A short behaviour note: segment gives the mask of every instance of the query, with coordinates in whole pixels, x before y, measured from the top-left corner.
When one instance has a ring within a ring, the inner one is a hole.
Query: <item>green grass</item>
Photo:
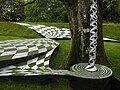
[[[105,44],[105,48],[108,59],[110,62],[112,67],[113,73],[116,78],[120,80],[120,43],[114,43],[106,42]]]
[[[120,35],[119,37],[120,31],[120,24],[117,24],[109,23],[107,24],[103,24],[103,36],[107,38],[111,38],[120,40]],[[28,22],[26,23],[33,24],[40,24],[48,26],[55,26],[61,28],[69,28],[69,24],[67,23],[52,23],[38,22]]]
[[[55,51],[51,59],[51,67],[55,69],[63,69],[64,62],[66,58],[67,54],[68,55],[71,45],[71,40],[58,40],[56,41],[60,43],[60,47]]]
[[[39,86],[39,85],[25,84],[24,85],[19,83],[9,83],[9,82],[4,82],[4,83],[0,82],[0,90],[42,90],[43,88],[42,86]],[[48,87],[48,86],[47,86]],[[45,87],[44,87],[45,88]]]
[[[6,40],[19,39],[23,39],[23,37],[11,36],[0,36],[0,40]]]
[[[0,36],[13,36],[18,37],[31,38],[40,38],[41,36],[33,31],[34,30],[31,30],[28,28],[27,27],[18,25],[14,23],[7,22],[5,23],[0,23]]]
[[[117,39],[120,40],[120,24],[113,24],[109,23],[111,24],[103,24],[103,36],[109,38]]]
[[[29,82],[28,84],[24,83],[12,82],[0,82],[0,90],[72,90],[68,83],[64,83],[67,81],[65,80],[61,80],[63,79],[59,80],[56,80],[55,84],[54,82],[53,82],[49,84],[41,85],[38,83],[31,84],[33,83],[30,84]]]
[[[13,23],[0,23],[0,31],[1,35],[0,36],[0,40],[15,39],[32,38],[39,38],[40,36],[31,30],[26,28],[27,27],[16,25]],[[63,81],[59,82],[59,80],[57,83],[53,83],[45,85],[36,85],[15,83],[0,83],[0,90],[32,90],[69,90],[71,89],[68,84],[68,83]],[[114,76],[118,79],[120,80],[120,43],[111,43],[107,42],[106,41],[105,46],[106,53],[111,64]],[[69,52],[71,45],[71,41],[69,40],[56,40],[60,43],[60,47],[55,51],[53,57],[52,55],[51,63],[51,67],[55,69],[62,69],[64,61]],[[120,40],[120,24],[104,24],[103,27],[103,31],[104,37],[112,38]],[[34,24],[43,24],[47,26],[56,26],[68,28],[69,27],[67,23],[43,23],[40,22],[36,23],[31,23]],[[24,34],[23,30],[25,30],[27,34]],[[3,31],[7,31],[8,34],[6,35],[7,34]],[[18,35],[21,34],[23,35]],[[15,32],[12,32],[13,31]]]
[[[35,33],[35,32],[24,26],[20,26],[16,24],[12,23],[0,23],[0,37],[1,35],[4,36],[14,36],[18,37],[31,38],[40,38],[41,36],[40,35]],[[120,41],[120,35],[119,37],[120,29],[120,24],[103,24],[103,36],[106,37],[110,38],[119,39]],[[37,22],[28,22],[31,24],[42,24],[48,26],[55,26],[61,28],[65,27],[63,28],[69,28],[69,24],[67,23],[51,23]]]

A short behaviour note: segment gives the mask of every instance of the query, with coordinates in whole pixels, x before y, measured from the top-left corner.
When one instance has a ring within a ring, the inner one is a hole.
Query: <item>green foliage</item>
[[[118,9],[120,12],[120,0],[118,0]]]
[[[1,33],[0,38],[1,38],[0,40],[13,39],[18,39],[22,37],[28,38],[32,37],[30,38],[39,38],[39,34],[37,34],[33,31],[29,29],[26,27],[17,25],[13,23],[0,23],[0,35]],[[110,43],[106,42],[105,45],[105,47],[106,53],[112,67],[113,73],[115,76],[116,77],[120,80],[120,60],[119,62],[120,58],[120,47],[119,43]],[[60,45],[59,49],[55,52],[54,51],[54,55],[53,55],[51,60],[51,64],[50,64],[52,68],[57,69],[62,69],[62,66],[70,49],[71,45],[71,40],[57,40],[60,44]],[[103,28],[104,37],[106,37],[118,39],[120,40],[120,35],[119,37],[120,31],[120,24],[105,24],[104,23]],[[26,89],[24,90],[40,90],[44,89],[47,90],[51,89],[51,87],[53,87],[56,88],[57,88],[57,84],[62,84],[63,86],[58,87],[60,88],[65,88],[63,87],[67,88],[64,90],[68,90],[66,89],[68,88],[61,83],[57,83],[56,85],[52,84],[52,86],[51,85],[51,84],[46,86],[42,86],[36,87],[38,86],[30,86],[32,87],[25,85]],[[21,90],[19,89],[22,85],[24,86],[24,84],[22,84],[19,86],[19,84],[11,84],[9,87],[9,83],[7,84],[5,84],[1,83],[0,85],[0,89],[3,90],[17,90],[15,89]],[[68,25],[67,23],[63,24],[65,23],[58,23],[58,25],[53,23],[52,24],[50,23],[45,23],[47,24],[43,23],[39,22],[39,23],[38,22],[34,23],[32,21],[32,24],[40,24],[44,24],[48,26],[55,26],[64,27],[68,27]],[[37,88],[32,88],[35,87]],[[17,88],[18,86],[19,88]],[[47,89],[48,87],[49,89]],[[61,90],[63,89],[59,89]],[[2,35],[4,36],[1,36]],[[16,37],[17,36],[19,37]]]
[[[103,20],[111,22],[116,22],[114,23],[120,22],[120,18],[118,17],[120,17],[120,13],[118,9],[119,4],[118,0],[101,0],[99,7],[100,5],[100,9],[102,17]]]
[[[16,0],[1,0],[2,3],[0,5],[1,9],[0,10],[0,17],[1,17],[9,21],[21,21],[25,20],[24,7],[25,6],[21,6],[17,3],[21,3]],[[22,0],[22,2],[23,2],[23,1]]]
[[[36,2],[30,5],[26,6],[25,13],[26,11],[26,21],[37,21],[35,22],[41,21],[58,22],[56,21],[68,22],[67,13],[67,12],[64,5],[63,4],[60,0],[36,0]],[[120,0],[118,3],[118,0],[99,0],[99,5],[101,13],[103,20],[111,22],[120,22],[120,10],[118,8]]]
[[[67,13],[67,12],[64,5],[63,4],[62,0],[35,0],[37,1],[32,4],[28,4],[25,8],[26,17],[26,21],[34,21],[38,22],[39,21],[56,22],[68,22]],[[7,0],[0,0],[1,4],[0,2],[0,17],[2,17],[7,20],[12,21],[21,21],[25,20],[24,7],[25,6],[20,6],[18,5],[22,5],[24,4],[24,0],[8,0],[10,4],[11,1],[11,7],[7,7],[10,6],[4,2]],[[120,22],[120,1],[118,0],[98,0],[100,1],[99,5],[100,7],[101,13],[103,20],[111,22],[115,22],[116,23]],[[2,8],[10,9],[8,10],[6,10]],[[32,1],[33,0],[28,0],[28,2]]]
[[[38,22],[39,21],[47,21],[51,22],[64,21],[62,22],[68,21],[67,18],[67,14],[64,6],[62,2],[58,0],[36,0],[36,2],[30,5],[26,6],[25,10],[26,16],[26,21],[34,21]]]
[[[4,13],[3,14],[1,17],[9,21],[11,21],[11,14],[8,10],[8,12]]]

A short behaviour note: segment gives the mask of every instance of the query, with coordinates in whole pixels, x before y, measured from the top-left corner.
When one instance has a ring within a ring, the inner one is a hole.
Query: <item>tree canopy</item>
[[[25,12],[26,14],[27,21],[48,21],[55,22],[57,21],[68,22],[67,17],[67,13],[62,1],[65,1],[63,0],[36,0],[33,4],[26,6]],[[101,7],[100,9],[102,13],[101,14],[102,18],[104,21],[115,22],[120,22],[119,18],[120,16],[120,12],[118,8],[119,4],[118,5],[118,0],[100,0],[100,7]],[[72,1],[68,3],[72,3],[76,1],[77,0],[72,0]]]
[[[10,21],[22,21],[26,19],[26,21],[42,21],[57,22],[59,21],[64,22],[68,22],[67,13],[67,12],[64,5],[62,1],[64,0],[0,0],[0,17],[1,17]],[[120,22],[120,17],[119,19],[120,15],[120,7],[119,3],[120,1],[116,0],[100,0],[100,4],[101,8],[100,9],[102,13],[101,14],[102,18],[104,21],[113,22]],[[73,0],[69,3],[72,3],[76,0]]]
[[[9,21],[21,21],[25,20],[25,17],[24,8],[26,5],[34,3],[36,0],[26,0],[28,1],[22,0],[0,0],[0,17],[1,17]]]
[[[26,16],[26,20],[29,21],[45,21],[54,22],[59,21],[60,23],[60,21],[64,22],[68,22],[67,18],[67,14],[64,6],[62,2],[58,0],[36,0],[36,2],[30,5],[26,6],[25,10]]]

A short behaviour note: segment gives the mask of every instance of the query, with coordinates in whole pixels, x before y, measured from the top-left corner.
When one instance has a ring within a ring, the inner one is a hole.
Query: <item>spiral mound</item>
[[[111,69],[107,67],[102,65],[96,64],[94,65],[97,67],[97,71],[93,72],[92,72],[85,70],[85,68],[87,65],[87,63],[78,63],[80,64],[76,64],[71,67],[71,71],[75,72],[78,77],[86,78],[93,79],[100,79],[110,77],[112,74],[112,70]]]

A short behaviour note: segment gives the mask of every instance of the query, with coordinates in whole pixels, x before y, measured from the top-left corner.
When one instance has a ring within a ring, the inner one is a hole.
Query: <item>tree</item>
[[[68,16],[70,28],[72,39],[72,44],[70,52],[67,59],[66,58],[65,64],[65,68],[69,69],[70,67],[71,66],[77,63],[84,62],[88,62],[90,48],[89,47],[89,32],[86,31],[90,28],[89,21],[90,17],[89,14],[90,14],[89,10],[90,2],[88,0],[61,0],[65,3],[64,4],[66,7],[68,14]],[[98,36],[97,43],[98,41],[97,46],[97,56],[96,63],[104,64],[105,65],[109,66],[109,64],[106,56],[103,42],[102,27],[102,22],[100,12],[99,10],[98,15]],[[98,9],[100,9],[99,3],[100,5],[101,0],[99,0],[98,3]],[[78,17],[78,14],[80,14],[80,17]],[[79,3],[77,2],[79,1]]]
[[[62,2],[59,1],[61,0],[36,0],[33,4],[26,6],[25,13],[26,11],[27,21],[48,21],[53,22],[57,21],[68,22],[66,10],[64,7]],[[102,7],[100,9],[102,13],[101,15],[103,20],[113,22],[117,22],[120,20],[118,19],[120,14],[119,14],[118,10],[117,6],[118,8],[118,1],[116,0],[100,0],[100,5],[98,5]]]
[[[119,19],[120,15],[118,7],[118,0],[102,0],[100,4],[101,8],[102,15],[101,15],[103,20],[111,22],[120,22],[119,20],[120,20],[120,19]]]
[[[67,14],[64,6],[62,2],[58,0],[36,0],[36,2],[30,5],[26,6],[25,10],[26,16],[26,21],[45,21],[43,22],[47,21],[52,22],[61,21],[66,22],[69,20],[65,17],[67,17]]]
[[[0,0],[0,17],[1,17],[9,21],[21,21],[25,20],[24,7],[25,6],[29,4],[31,4],[35,2],[37,0],[27,0],[26,2],[23,0]]]

